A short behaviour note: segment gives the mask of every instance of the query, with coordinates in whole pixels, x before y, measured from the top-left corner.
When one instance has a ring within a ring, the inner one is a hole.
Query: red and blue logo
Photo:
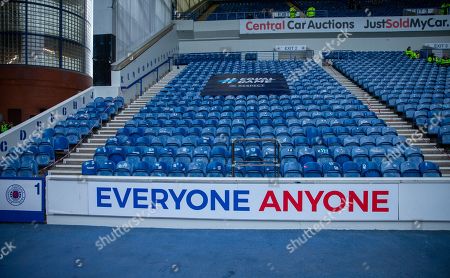
[[[23,187],[17,184],[12,184],[14,185],[9,186],[6,191],[6,198],[9,203],[14,206],[18,206],[22,204],[25,201],[26,195],[25,191]]]

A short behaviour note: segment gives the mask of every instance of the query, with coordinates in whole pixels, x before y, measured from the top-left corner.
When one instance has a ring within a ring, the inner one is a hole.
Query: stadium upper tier
[[[231,176],[232,163],[236,163],[236,176],[256,177],[276,176],[278,172],[278,160],[280,175],[286,177],[376,177],[441,176],[437,165],[430,162],[423,162],[423,155],[419,149],[405,145],[406,138],[397,135],[396,129],[389,127],[347,90],[315,63],[296,61],[215,61],[191,63],[163,89],[113,137],[108,139],[105,146],[97,149],[93,160],[85,162],[82,168],[83,174],[97,175],[174,176],[220,177]],[[228,73],[281,73],[286,79],[292,94],[286,95],[274,95],[270,94],[226,96],[202,96],[201,91],[212,75]],[[403,148],[403,154],[390,160],[390,154],[396,148]],[[242,142],[234,141],[242,138],[248,139]],[[274,144],[274,137],[280,145]],[[253,163],[246,166],[242,162]],[[234,149],[234,161],[232,155]]]
[[[270,11],[281,11],[288,12],[290,7],[286,1],[278,1],[276,2],[237,2],[223,3],[219,4],[217,8],[208,16],[208,20],[232,20],[236,19],[257,18],[272,18],[272,15]]]
[[[291,2],[303,11],[307,11],[308,7],[313,7],[317,10],[327,12],[317,12],[315,17],[355,17],[378,16],[403,16],[403,10],[409,8],[413,9],[420,8],[439,8],[443,2],[434,0],[430,1],[378,1],[355,1],[352,7],[349,1],[334,1],[330,0],[320,1],[305,1],[295,0]]]
[[[383,101],[417,126],[425,130],[430,136],[437,136],[438,142],[445,145],[450,145],[450,70],[446,67],[437,65],[433,63],[429,63],[424,59],[412,60],[402,53],[376,52],[355,52],[341,55],[342,59],[334,60],[334,67],[353,80],[360,86]],[[337,58],[336,53],[330,57]]]
[[[292,1],[255,1],[233,2],[235,1],[217,3],[213,1],[209,4],[211,8],[207,10],[206,14],[202,17],[191,18],[196,20],[200,18],[208,20],[229,20],[280,17],[289,17],[289,11],[291,6],[295,7],[297,11],[301,11],[300,15],[305,14],[309,7],[314,7],[316,11],[314,17],[355,17],[378,16],[403,16],[405,9],[421,9],[428,8],[433,13],[439,13],[442,1],[433,0],[424,2],[425,1],[355,1],[352,3],[349,1],[327,0],[323,1],[304,1],[294,0]]]

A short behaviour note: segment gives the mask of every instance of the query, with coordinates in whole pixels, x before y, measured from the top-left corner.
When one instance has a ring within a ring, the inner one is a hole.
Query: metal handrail
[[[141,85],[141,90],[142,90],[142,80],[149,75],[155,72],[157,72],[157,81],[159,81],[159,69],[164,65],[168,63],[169,63],[169,71],[171,71],[171,60],[175,58],[172,57],[168,57],[168,59],[167,59],[156,67],[142,76],[137,79],[127,86],[121,86],[121,89],[128,89],[137,84],[138,83],[140,83]],[[142,93],[142,91],[140,92]]]

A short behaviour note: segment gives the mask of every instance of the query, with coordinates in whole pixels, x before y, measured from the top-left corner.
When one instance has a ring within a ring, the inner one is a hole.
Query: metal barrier
[[[312,59],[314,56],[314,50],[306,49],[308,50],[294,51],[252,51],[230,52],[223,51],[223,52],[190,53],[181,53],[173,55],[173,65],[185,65],[192,61],[188,60],[203,61],[242,61],[246,60],[253,61],[251,60],[266,61],[293,60],[301,60]]]
[[[236,167],[241,168],[239,167],[244,167],[248,166],[249,167],[253,166],[260,167],[274,167],[275,177],[280,177],[280,168],[281,162],[280,151],[281,145],[277,139],[273,138],[237,138],[232,141],[232,177],[235,177]],[[265,161],[264,158],[260,161],[250,161],[246,160],[240,161],[236,161],[235,150],[235,145],[240,142],[272,142],[274,146],[274,154],[273,158],[272,163],[268,163],[268,161]]]
[[[352,56],[350,55],[354,55],[354,51],[352,50],[335,50],[337,51],[326,52],[322,52],[321,54],[324,59],[348,59]]]

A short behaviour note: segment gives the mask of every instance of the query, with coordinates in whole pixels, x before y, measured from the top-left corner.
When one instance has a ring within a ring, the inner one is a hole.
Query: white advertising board
[[[265,34],[298,33],[324,33],[328,32],[345,33],[348,37],[354,32],[400,32],[433,31],[446,31],[450,30],[450,15],[434,15],[432,16],[408,16],[386,17],[358,17],[336,18],[312,18],[314,19],[305,18],[259,19],[246,19],[240,20],[240,34]]]
[[[363,220],[367,221],[376,220],[398,220],[398,186],[394,184],[354,184],[346,185],[324,184],[289,184],[273,187],[247,183],[214,184],[200,183],[158,183],[132,182],[118,183],[88,182],[89,215],[104,216],[135,216],[155,218],[219,219],[264,220],[327,220],[350,220],[354,221]]]

